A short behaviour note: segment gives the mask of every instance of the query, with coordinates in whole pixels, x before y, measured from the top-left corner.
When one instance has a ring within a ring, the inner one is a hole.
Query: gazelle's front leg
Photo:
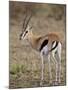
[[[44,84],[43,83],[44,75],[43,77],[44,71],[44,64],[43,53],[41,53],[41,80],[40,85]]]
[[[60,81],[61,75],[61,50],[62,48],[61,43],[59,43],[57,53],[59,62],[58,60],[58,67],[59,71],[58,69],[58,74],[59,78],[58,76],[59,83],[61,83],[61,79]]]
[[[51,67],[50,57],[50,53],[48,56],[48,60],[49,70],[50,79],[50,83],[52,83],[52,78]]]

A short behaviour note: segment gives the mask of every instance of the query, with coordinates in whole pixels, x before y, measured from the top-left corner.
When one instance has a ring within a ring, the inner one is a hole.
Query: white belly
[[[41,53],[45,54],[43,55],[48,55],[49,50],[47,44],[41,51]]]

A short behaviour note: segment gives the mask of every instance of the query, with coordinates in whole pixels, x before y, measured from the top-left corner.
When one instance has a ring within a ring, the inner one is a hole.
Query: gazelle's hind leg
[[[60,81],[61,73],[61,43],[59,43],[58,46],[57,51],[57,55],[58,67],[58,81],[60,84],[61,80]]]
[[[51,84],[52,82],[52,77],[51,66],[50,57],[50,53],[48,56],[48,60],[49,70],[50,82]]]
[[[40,86],[44,85],[43,84],[44,74],[43,76],[44,70],[44,64],[43,53],[41,53],[41,79]]]
[[[54,50],[53,49],[52,54],[53,60],[56,65],[56,83],[58,81],[60,84],[60,80],[61,70],[61,43],[58,43],[58,47]]]
[[[56,75],[56,79],[55,80],[57,83],[58,79],[58,63],[55,56],[55,51],[56,50],[52,51],[52,60],[54,63],[56,70],[55,69]]]

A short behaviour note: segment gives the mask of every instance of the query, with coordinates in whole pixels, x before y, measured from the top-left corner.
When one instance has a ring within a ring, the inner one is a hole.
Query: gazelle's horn
[[[26,13],[24,20],[23,19],[23,24],[22,29],[26,28],[25,27],[27,16],[27,15]]]
[[[32,13],[29,18],[28,19],[28,20],[24,29],[26,30],[27,27],[32,16]]]

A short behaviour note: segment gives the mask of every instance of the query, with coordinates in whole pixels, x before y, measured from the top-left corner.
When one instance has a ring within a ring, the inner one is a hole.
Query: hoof
[[[59,80],[58,82],[60,85],[61,81],[61,80]]]
[[[52,80],[50,80],[50,83],[52,83]]]
[[[58,86],[56,85],[58,85],[58,81],[54,81],[53,84],[54,85]]]
[[[52,80],[50,80],[49,83],[51,86],[53,84]]]
[[[41,81],[40,84],[40,86],[43,86],[43,81]]]
[[[60,86],[61,82],[61,81],[59,81],[58,83]]]

